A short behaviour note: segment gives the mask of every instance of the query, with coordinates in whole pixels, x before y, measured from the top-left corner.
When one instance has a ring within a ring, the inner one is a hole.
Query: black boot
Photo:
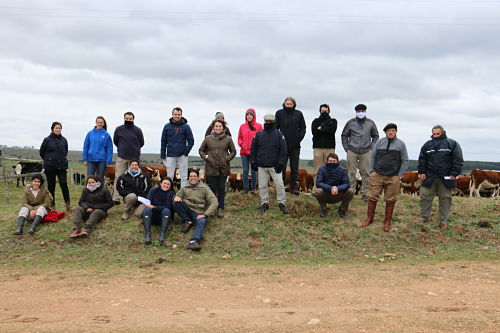
[[[165,240],[166,234],[167,231],[170,218],[169,216],[162,216],[161,224],[160,229],[159,245],[163,245]]]
[[[42,219],[42,216],[36,215],[36,216],[32,224],[30,230],[29,228],[29,233],[31,234],[35,233],[37,226],[41,223]]]
[[[24,223],[26,218],[22,216],[19,216],[18,219],[17,223],[17,227],[14,233],[14,235],[22,235],[23,231]]]
[[[145,240],[145,245],[147,245],[151,244],[151,232],[152,216],[145,216],[143,219],[144,228]]]

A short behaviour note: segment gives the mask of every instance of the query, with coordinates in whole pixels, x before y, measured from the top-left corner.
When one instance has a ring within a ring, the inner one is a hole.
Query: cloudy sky
[[[161,131],[174,106],[181,106],[195,134],[195,155],[208,125],[217,111],[224,112],[232,132],[236,134],[248,107],[255,107],[260,122],[263,115],[279,109],[285,96],[294,96],[309,125],[318,114],[318,105],[329,103],[338,122],[337,140],[346,121],[354,116],[354,105],[361,103],[368,105],[368,116],[376,122],[380,131],[387,122],[398,123],[399,137],[405,141],[412,159],[417,158],[420,147],[429,137],[433,125],[442,124],[450,136],[462,144],[465,160],[500,161],[500,44],[498,38],[500,27],[500,1],[464,0],[425,0],[235,1],[92,1],[28,1],[0,1],[0,107],[3,123],[0,144],[38,147],[50,130],[51,121],[60,121],[71,149],[81,149],[86,132],[92,128],[97,114],[107,119],[111,135],[116,126],[122,123],[124,111],[134,111],[137,125],[145,132],[145,153],[159,153]],[[311,134],[309,130],[302,144],[301,158],[312,158]],[[344,159],[345,153],[338,143],[337,150]]]

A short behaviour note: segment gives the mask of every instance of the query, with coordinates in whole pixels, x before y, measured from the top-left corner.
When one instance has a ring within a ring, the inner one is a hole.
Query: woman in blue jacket
[[[107,131],[107,125],[105,119],[101,116],[96,117],[96,125],[93,130],[89,131],[86,136],[83,149],[82,156],[83,163],[87,166],[87,176],[95,175],[97,173],[100,179],[104,179],[105,167],[112,163],[113,147],[112,139]]]
[[[168,177],[164,177],[161,182],[160,186],[152,188],[148,194],[148,201],[149,199],[151,204],[147,205],[143,213],[143,219],[145,238],[145,244],[147,245],[151,244],[151,223],[160,224],[160,233],[159,242],[161,246],[164,242],[167,229],[173,211],[172,204],[175,193],[173,189],[172,180]]]

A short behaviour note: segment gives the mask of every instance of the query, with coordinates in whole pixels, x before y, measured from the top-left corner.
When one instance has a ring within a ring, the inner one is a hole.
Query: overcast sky
[[[421,146],[429,138],[433,124],[442,124],[450,137],[460,142],[466,160],[500,161],[500,41],[500,1],[463,0],[277,1],[92,1],[0,1],[0,107],[3,123],[0,144],[38,147],[49,133],[51,121],[60,121],[71,150],[81,150],[86,133],[92,128],[97,114],[107,118],[110,135],[123,121],[123,112],[134,111],[137,125],[143,129],[146,143],[143,152],[159,154],[161,131],[175,106],[181,106],[195,135],[194,155],[215,112],[223,111],[235,136],[249,106],[255,108],[260,123],[264,114],[276,112],[286,96],[296,97],[298,107],[304,114],[308,128],[302,147],[301,158],[312,159],[311,121],[319,115],[318,106],[327,102],[339,124],[336,137],[339,157],[346,158],[340,143],[340,134],[347,120],[355,116],[354,106],[362,102],[368,106],[367,116],[376,122],[380,132],[387,122],[397,122],[399,138],[405,140],[411,159],[416,159]]]

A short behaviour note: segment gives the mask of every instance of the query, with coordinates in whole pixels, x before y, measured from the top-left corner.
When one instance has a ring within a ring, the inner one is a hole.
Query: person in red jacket
[[[256,111],[252,108],[248,108],[245,113],[245,122],[240,126],[238,134],[238,144],[241,148],[240,153],[242,163],[243,173],[243,190],[244,194],[249,192],[249,182],[248,175],[250,167],[250,149],[253,139],[257,132],[263,129],[263,126],[259,123],[256,122]],[[257,171],[251,170],[251,186],[250,188],[253,192],[256,188],[257,176]]]

